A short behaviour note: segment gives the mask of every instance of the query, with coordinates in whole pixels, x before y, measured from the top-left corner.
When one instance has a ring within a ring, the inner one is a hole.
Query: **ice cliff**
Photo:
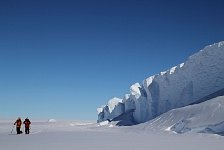
[[[156,75],[150,77],[144,80],[142,84],[136,83],[130,87],[130,94],[126,94],[123,99],[115,98],[109,101],[107,105],[98,108],[98,122],[108,120],[112,120],[121,115],[131,112],[132,118],[134,122],[139,123],[145,122],[154,118],[170,110],[175,108],[179,108],[185,106],[195,103],[199,103],[203,100],[204,101],[210,99],[205,97],[213,94],[223,89],[224,89],[224,41],[223,41],[206,47],[190,57],[189,57],[187,61],[166,71]]]

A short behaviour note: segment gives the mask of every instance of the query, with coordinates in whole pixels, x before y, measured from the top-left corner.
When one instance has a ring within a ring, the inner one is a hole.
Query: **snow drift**
[[[114,106],[114,103],[107,103],[109,104],[98,109],[98,122],[104,121],[108,119],[112,120],[122,115],[132,112],[132,116],[133,122],[142,123],[152,119],[172,109],[178,108],[190,105],[190,104],[199,103],[203,101],[206,101],[217,96],[216,92],[220,94],[221,93],[216,91],[222,91],[224,88],[224,46],[224,42],[220,42],[215,44],[207,46],[206,47],[190,57],[186,62],[172,68],[166,71],[156,75],[150,77],[144,80],[142,84],[136,83],[130,87],[130,94],[126,94],[123,99],[118,101]]]
[[[154,119],[140,125],[137,127],[146,130],[159,130],[172,131],[178,133],[194,132],[205,133],[213,133],[223,135],[224,133],[224,116],[223,118],[224,110],[224,96],[220,96],[204,102],[199,104],[191,105],[171,110],[155,118]]]

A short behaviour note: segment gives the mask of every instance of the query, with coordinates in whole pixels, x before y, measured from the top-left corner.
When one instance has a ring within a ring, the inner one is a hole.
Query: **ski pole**
[[[13,125],[13,127],[11,131],[11,135],[13,133],[14,127],[16,125]]]

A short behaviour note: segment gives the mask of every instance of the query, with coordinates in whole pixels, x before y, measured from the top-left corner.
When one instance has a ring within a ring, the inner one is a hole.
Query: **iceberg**
[[[112,120],[128,112],[132,111],[132,118],[134,122],[138,123],[142,123],[150,120],[155,118],[160,115],[172,109],[178,108],[201,102],[201,100],[205,101],[219,95],[215,94],[207,99],[205,98],[211,94],[224,89],[224,41],[207,46],[201,50],[197,53],[189,57],[187,61],[176,66],[175,66],[168,70],[155,75],[151,76],[143,81],[142,84],[138,83],[133,84],[130,88],[130,94],[126,94],[123,99],[117,98],[109,101],[107,105],[98,108],[98,122],[104,121],[108,119]]]

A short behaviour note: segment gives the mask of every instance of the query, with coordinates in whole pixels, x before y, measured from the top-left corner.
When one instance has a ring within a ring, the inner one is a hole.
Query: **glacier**
[[[133,84],[130,88],[130,94],[125,94],[124,99],[114,98],[108,102],[108,104],[101,107],[97,109],[98,113],[98,123],[106,120],[115,120],[120,116],[125,116],[125,113],[132,117],[121,117],[123,120],[128,119],[130,122],[130,118],[133,123],[142,123],[153,119],[164,113],[169,111],[169,110],[203,102],[215,97],[224,93],[224,41],[207,46],[201,50],[197,53],[189,57],[186,62],[180,64],[168,70],[152,76],[146,79],[141,83],[137,83]]]

